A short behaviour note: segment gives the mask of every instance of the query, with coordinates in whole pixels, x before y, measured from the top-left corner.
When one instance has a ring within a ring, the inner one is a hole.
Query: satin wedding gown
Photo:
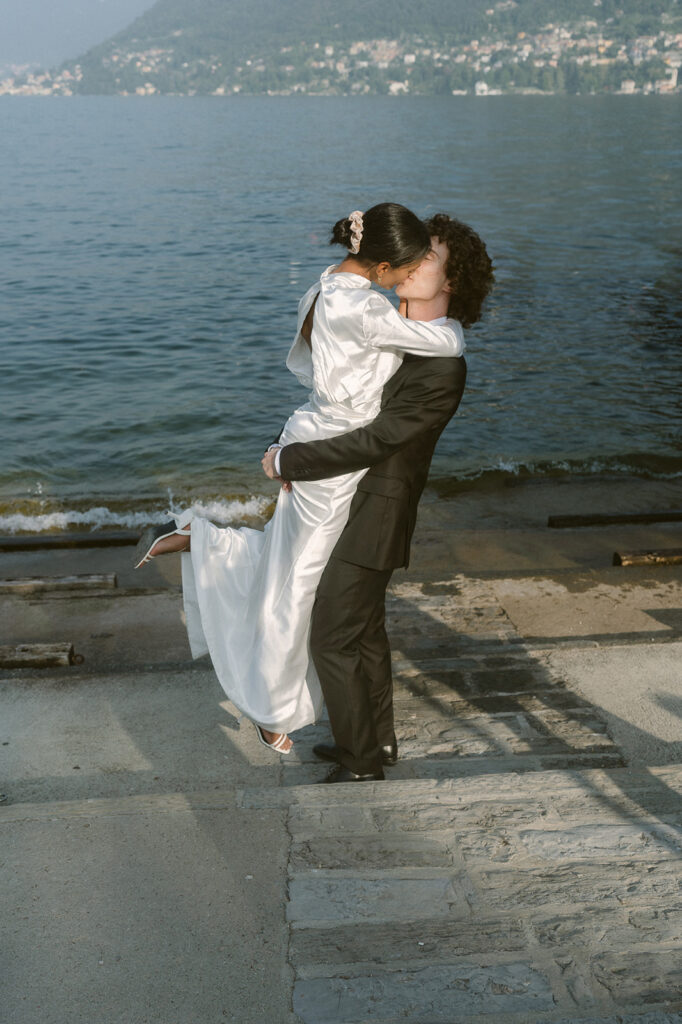
[[[234,706],[258,725],[272,732],[288,733],[316,721],[323,703],[319,681],[309,654],[308,635],[315,592],[326,563],[345,524],[357,484],[367,469],[324,480],[293,483],[291,492],[280,491],[274,515],[264,530],[217,527],[204,518],[194,517],[191,527],[191,551],[182,555],[184,603],[190,647],[195,659],[209,651],[220,683]],[[383,386],[398,368],[405,352],[428,356],[457,356],[465,350],[460,323],[445,318],[429,323],[404,320],[386,298],[371,290],[369,280],[351,273],[333,273],[330,267],[300,301],[297,332],[286,365],[311,392],[307,402],[286,421],[280,440],[282,445],[332,437],[369,423],[379,412]],[[317,296],[310,348],[300,329]]]

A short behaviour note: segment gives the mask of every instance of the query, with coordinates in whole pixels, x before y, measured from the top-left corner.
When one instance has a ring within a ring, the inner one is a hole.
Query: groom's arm
[[[325,479],[378,464],[426,432],[436,428],[443,429],[458,407],[466,379],[466,364],[462,358],[443,360],[432,358],[424,361],[419,374],[411,372],[397,392],[387,399],[378,416],[368,425],[329,439],[287,445],[281,449],[279,463],[282,478],[289,481]]]

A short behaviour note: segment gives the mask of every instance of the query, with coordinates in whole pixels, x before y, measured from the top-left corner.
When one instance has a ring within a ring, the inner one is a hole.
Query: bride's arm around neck
[[[457,357],[464,354],[465,346],[463,330],[458,321],[449,319],[441,323],[430,323],[426,320],[416,319],[412,316],[405,320],[388,299],[375,292],[367,294],[363,323],[366,340],[372,347],[423,356],[438,357]],[[431,311],[433,319],[443,320],[445,314],[439,311],[433,302]]]

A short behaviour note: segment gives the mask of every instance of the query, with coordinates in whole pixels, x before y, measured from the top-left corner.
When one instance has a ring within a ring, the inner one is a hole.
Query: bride
[[[355,490],[366,469],[324,480],[295,482],[280,490],[274,515],[264,530],[218,527],[188,510],[163,526],[151,527],[141,537],[135,556],[136,568],[165,552],[182,550],[183,595],[190,646],[194,659],[209,651],[219,681],[233,704],[255,724],[260,740],[276,752],[288,752],[292,745],[288,733],[316,721],[323,706],[322,694],[307,642],[316,586],[344,526]],[[379,412],[383,386],[399,367],[405,352],[426,356],[459,356],[465,350],[461,325],[454,319],[438,326],[402,318],[388,299],[370,288],[373,283],[389,289],[404,281],[430,250],[430,234],[416,215],[399,204],[381,203],[363,214],[357,211],[334,225],[331,242],[346,246],[347,255],[338,266],[329,267],[300,300],[296,335],[285,364],[310,391],[309,400],[289,417],[279,439],[280,445],[331,437],[370,423]],[[267,475],[276,476],[276,451],[266,452],[263,463]]]

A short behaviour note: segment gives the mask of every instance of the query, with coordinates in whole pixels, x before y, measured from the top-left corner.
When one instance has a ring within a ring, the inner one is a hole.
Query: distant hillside
[[[78,61],[84,72],[83,90],[115,91],[115,69],[102,63],[115,51],[139,51],[153,48],[172,49],[175,56],[173,69],[204,59],[218,59],[223,67],[230,68],[244,59],[278,53],[282,47],[308,43],[330,44],[365,39],[389,38],[420,33],[443,40],[473,38],[485,25],[485,9],[490,7],[490,0],[421,0],[418,5],[408,0],[391,0],[389,7],[363,0],[208,0],[160,0],[151,9],[106,43],[91,50]],[[532,0],[532,6],[541,7],[537,0]],[[585,0],[583,6],[588,7],[592,0]]]
[[[166,93],[227,95],[237,93],[437,93],[503,91],[674,91],[682,46],[680,0],[419,0],[392,0],[388,6],[360,0],[159,0],[152,8],[115,37],[42,78],[43,91],[78,93]]]
[[[350,41],[360,38],[393,38],[402,34],[420,34],[446,41],[471,39],[494,27],[503,32],[534,31],[551,21],[570,22],[583,17],[594,19],[603,24],[611,18],[633,22],[629,25],[635,35],[658,30],[661,15],[678,7],[675,0],[551,0],[521,0],[517,3],[495,3],[487,0],[391,0],[390,5],[374,4],[364,0],[199,0],[159,0],[152,8],[104,45],[89,52],[97,55],[108,48],[142,42],[157,45],[170,44],[182,33],[182,48],[186,56],[206,55],[220,51],[225,55],[243,56],[246,51],[257,50],[264,53],[304,40],[321,42]]]

